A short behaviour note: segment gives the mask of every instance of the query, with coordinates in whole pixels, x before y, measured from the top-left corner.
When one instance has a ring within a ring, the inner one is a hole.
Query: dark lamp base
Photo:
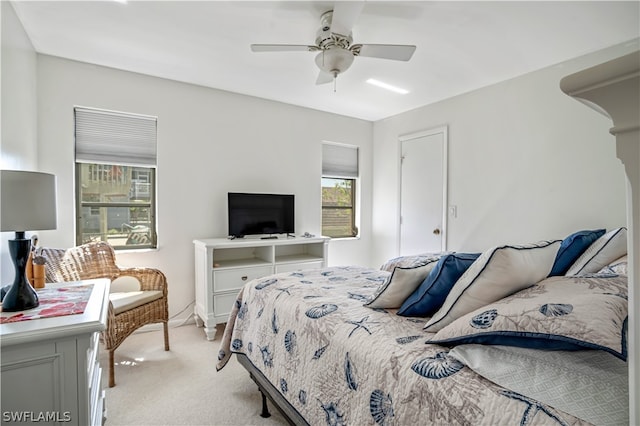
[[[15,312],[34,308],[39,306],[39,300],[36,292],[28,281],[25,273],[26,265],[31,248],[31,239],[24,239],[24,233],[16,233],[16,239],[8,241],[10,254],[16,273],[14,281],[10,288],[7,290],[2,299],[2,312]]]

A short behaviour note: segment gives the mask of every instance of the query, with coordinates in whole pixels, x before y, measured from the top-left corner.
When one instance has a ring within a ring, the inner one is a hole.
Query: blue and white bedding
[[[600,426],[629,425],[628,392],[628,374],[626,362],[605,351],[595,350],[567,351],[544,351],[526,348],[506,346],[469,344],[457,346],[450,351],[450,356],[454,357],[487,379],[508,389],[525,395]]]
[[[425,318],[399,316],[396,309],[371,308],[364,305],[373,298],[390,275],[388,271],[354,267],[333,267],[324,269],[278,274],[248,282],[239,294],[224,332],[217,368],[222,370],[234,352],[244,354],[269,380],[286,400],[312,425],[470,424],[546,425],[550,424],[571,425],[589,423],[522,393],[500,386],[476,373],[451,354],[451,348],[428,343],[436,334],[424,330]],[[606,277],[593,277],[595,287],[608,291]],[[619,279],[611,286],[618,294],[623,280]]]

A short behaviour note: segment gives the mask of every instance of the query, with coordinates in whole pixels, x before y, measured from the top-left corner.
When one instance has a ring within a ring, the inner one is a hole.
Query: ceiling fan
[[[364,2],[345,2],[337,1],[333,9],[322,14],[314,45],[270,44],[252,44],[250,49],[254,52],[269,52],[298,51],[319,52],[315,59],[316,63],[320,70],[316,84],[324,84],[335,80],[338,75],[346,71],[352,64],[356,56],[360,56],[394,60],[407,61],[411,58],[416,48],[416,45],[366,44],[353,44],[352,29],[364,6]]]

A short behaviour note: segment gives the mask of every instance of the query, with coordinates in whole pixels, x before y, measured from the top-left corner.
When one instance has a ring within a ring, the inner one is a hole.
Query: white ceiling
[[[354,43],[415,44],[418,48],[409,63],[358,56],[349,70],[337,77],[335,93],[332,84],[315,85],[318,70],[314,61],[315,53],[305,52],[252,53],[248,45],[254,43],[313,44],[321,13],[332,9],[333,1],[133,1],[124,4],[112,1],[11,1],[37,53],[41,53],[259,97],[374,121],[510,78],[597,50],[640,37],[640,2],[578,1],[559,2],[409,1],[367,1],[353,29]],[[395,94],[364,83],[370,77],[411,90],[407,95]]]

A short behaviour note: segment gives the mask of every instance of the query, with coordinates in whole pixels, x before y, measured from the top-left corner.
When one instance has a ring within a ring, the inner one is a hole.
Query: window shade
[[[322,175],[328,177],[351,178],[357,178],[359,173],[358,168],[358,148],[354,146],[326,143],[323,143],[322,152]]]
[[[156,166],[156,117],[77,107],[75,107],[75,153],[77,162],[149,166]]]

